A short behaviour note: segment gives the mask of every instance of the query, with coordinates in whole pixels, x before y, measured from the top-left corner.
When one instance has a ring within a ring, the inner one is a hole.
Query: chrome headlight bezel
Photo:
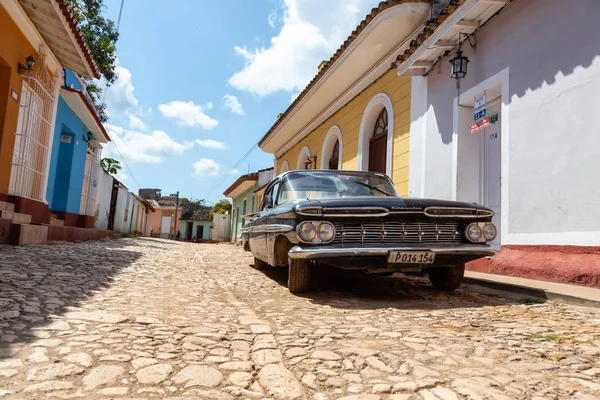
[[[470,224],[465,228],[464,235],[467,240],[472,243],[485,243],[493,241],[497,235],[497,228],[493,223],[489,222],[475,222]],[[494,232],[492,234],[485,235],[489,232]],[[472,235],[473,232],[476,235]]]
[[[492,223],[486,223],[483,228],[482,231],[482,236],[487,242],[492,241],[496,238],[497,234],[497,227]]]
[[[326,221],[304,221],[297,225],[296,230],[298,237],[303,243],[318,244],[324,244],[331,243],[335,237],[335,229],[334,225]],[[314,232],[314,235],[307,233],[309,232]],[[327,230],[327,232],[323,231]]]

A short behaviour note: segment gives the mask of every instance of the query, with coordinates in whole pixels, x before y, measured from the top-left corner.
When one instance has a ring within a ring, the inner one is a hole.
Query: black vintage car
[[[416,273],[427,272],[433,287],[442,290],[455,290],[462,282],[466,262],[497,253],[488,243],[496,237],[496,227],[491,222],[494,213],[489,208],[473,203],[424,199],[400,198],[391,181],[385,174],[351,171],[305,170],[287,172],[278,176],[267,186],[258,212],[244,217],[248,220],[242,230],[241,238],[245,250],[251,251],[255,259],[254,268],[263,269],[269,266],[289,268],[288,287],[291,293],[307,291],[311,269],[325,264],[344,269],[361,270],[369,274],[391,274],[395,272]]]

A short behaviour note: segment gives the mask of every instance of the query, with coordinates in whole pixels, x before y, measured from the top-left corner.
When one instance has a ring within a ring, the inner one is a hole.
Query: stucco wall
[[[137,202],[133,194],[129,193],[125,187],[121,187],[118,189],[117,206],[116,204],[115,219],[113,229],[115,232],[122,233],[131,233],[135,225],[135,211],[137,207]],[[134,220],[132,224],[132,214]]]
[[[188,222],[192,222],[192,238],[196,235],[197,226],[204,226],[202,237],[205,241],[210,239],[210,228],[213,222],[209,221],[190,221]],[[180,237],[182,240],[186,240],[186,236],[188,221],[181,221],[180,222],[180,227],[181,233]]]
[[[600,150],[598,132],[594,118],[600,110],[597,96],[600,91],[600,41],[592,39],[600,36],[600,29],[596,17],[600,12],[600,3],[594,0],[515,0],[506,10],[477,34],[475,52],[466,44],[462,50],[470,59],[468,75],[461,83],[461,91],[465,91],[489,77],[508,69],[508,96],[502,99],[507,112],[508,130],[503,132],[503,165],[509,173],[502,176],[504,203],[502,212],[508,226],[503,229],[503,244],[600,244],[600,202],[600,187],[597,183],[600,169]],[[446,58],[427,78],[427,105],[424,161],[410,167],[420,168],[424,179],[424,196],[429,197],[453,198],[453,109],[457,93],[455,81],[449,78],[449,64]]]
[[[405,196],[408,192],[409,137],[410,131],[410,78],[398,77],[395,70],[390,70],[382,76],[323,123],[277,160],[277,174],[281,171],[282,164],[287,160],[291,170],[296,169],[300,153],[305,146],[309,147],[311,155],[318,155],[317,163],[320,167],[323,144],[329,129],[335,125],[339,126],[342,134],[342,170],[358,170],[358,144],[359,132],[363,115],[370,100],[378,93],[385,93],[392,100],[394,121],[393,126],[392,179],[398,192]]]
[[[59,98],[51,156],[47,192],[47,197],[50,209],[54,211],[61,211],[79,214],[88,143],[83,139],[87,137],[88,129],[75,113],[62,98]],[[71,143],[61,143],[61,135],[67,135],[71,137]]]
[[[234,235],[238,237],[240,236],[240,232],[243,226],[243,220],[242,216],[256,211],[258,207],[257,200],[254,192],[257,188],[256,184],[235,198],[232,198],[232,206],[231,233],[233,239]],[[246,211],[244,213],[243,206],[244,199],[247,199]],[[235,228],[237,223],[237,229]],[[239,214],[238,211],[238,207],[239,209]]]
[[[113,184],[113,177],[103,170],[100,170],[98,176],[98,185],[95,214],[95,228],[104,230],[108,229],[108,222],[110,207],[112,186]]]
[[[7,193],[8,191],[15,138],[14,134],[17,128],[18,110],[18,102],[12,99],[11,94],[12,90],[16,91],[20,97],[22,85],[22,79],[17,70],[18,63],[25,63],[26,56],[33,55],[34,59],[39,62],[39,56],[36,49],[34,49],[2,6],[0,6],[0,41],[0,193]]]

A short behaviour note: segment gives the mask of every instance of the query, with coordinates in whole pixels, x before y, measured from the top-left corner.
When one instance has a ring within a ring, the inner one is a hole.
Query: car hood
[[[411,198],[389,197],[356,197],[352,198],[329,199],[313,200],[307,200],[298,202],[298,207],[304,208],[309,207],[337,208],[352,207],[380,207],[388,209],[389,212],[398,211],[423,211],[429,207],[465,208],[492,211],[488,207],[475,203],[453,201],[434,199]]]

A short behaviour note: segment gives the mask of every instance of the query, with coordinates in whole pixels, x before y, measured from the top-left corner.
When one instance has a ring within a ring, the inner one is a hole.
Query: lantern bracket
[[[466,41],[468,41],[469,44],[472,49],[475,49],[476,47],[475,34],[471,34],[463,32],[459,33],[459,48],[460,50],[460,45]],[[465,38],[462,41],[460,38],[463,37]]]

